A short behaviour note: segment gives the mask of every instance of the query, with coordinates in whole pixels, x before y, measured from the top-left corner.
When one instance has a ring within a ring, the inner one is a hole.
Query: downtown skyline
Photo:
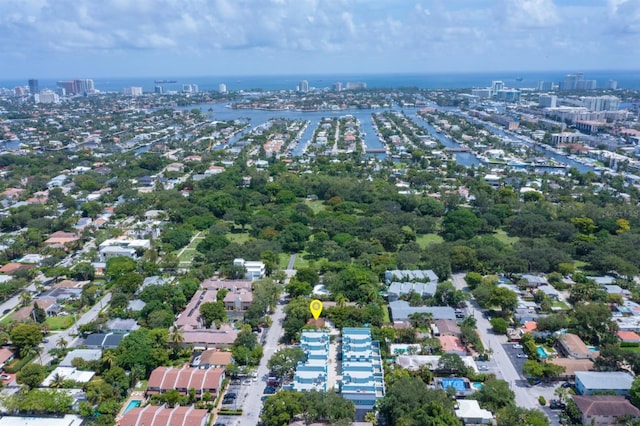
[[[640,69],[640,0],[488,0],[410,1],[364,0],[308,1],[278,0],[268,1],[188,0],[177,2],[154,0],[61,1],[45,0],[22,1],[0,0],[0,54],[3,58],[0,79],[34,76],[138,77],[156,75],[200,76],[205,75],[243,75],[419,73],[562,70]]]

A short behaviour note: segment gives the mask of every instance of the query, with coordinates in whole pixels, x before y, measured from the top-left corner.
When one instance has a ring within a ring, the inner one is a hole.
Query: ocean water
[[[414,87],[428,89],[447,89],[481,87],[489,86],[492,80],[502,80],[508,88],[535,88],[539,81],[560,82],[566,74],[580,71],[570,70],[566,71],[524,72],[443,73],[433,74],[418,73],[396,74],[354,74],[242,76],[171,76],[161,75],[150,77],[112,78],[93,78],[96,89],[105,92],[121,92],[125,86],[141,86],[144,92],[153,92],[155,84],[153,80],[173,80],[177,82],[160,84],[166,90],[182,91],[182,84],[197,84],[200,91],[218,90],[220,83],[225,83],[228,91],[260,89],[268,91],[281,90],[294,90],[301,80],[307,80],[310,87],[321,88],[330,88],[335,82],[341,82],[345,86],[347,82],[365,82],[368,88],[391,88]],[[585,79],[595,79],[599,88],[606,87],[607,80],[617,80],[618,88],[633,89],[640,89],[640,70],[632,71],[583,71]],[[40,78],[32,76],[21,79],[0,79],[0,88],[13,88],[17,86],[27,86],[27,78],[38,78],[40,88],[55,89],[57,81],[74,79],[70,77],[52,78]],[[92,78],[90,75],[82,78]]]

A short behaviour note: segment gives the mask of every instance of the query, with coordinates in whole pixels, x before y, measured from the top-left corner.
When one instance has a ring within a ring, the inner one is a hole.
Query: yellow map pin
[[[317,300],[312,300],[310,304],[310,310],[315,320],[317,320],[323,309],[323,305],[321,301],[316,299]]]

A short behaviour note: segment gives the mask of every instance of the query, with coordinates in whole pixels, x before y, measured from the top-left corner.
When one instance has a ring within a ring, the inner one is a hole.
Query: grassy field
[[[444,241],[442,237],[436,234],[424,234],[426,235],[419,236],[416,238],[416,242],[420,245],[421,248],[424,248],[432,244],[435,244],[440,243]]]
[[[45,322],[49,327],[50,330],[63,330],[68,328],[73,325],[74,319],[70,314],[66,316],[55,316],[46,318]]]
[[[306,201],[305,204],[310,207],[313,211],[315,213],[325,210],[325,206],[322,201]]]
[[[505,244],[510,245],[511,245],[519,241],[519,237],[512,237],[508,235],[505,231],[501,230],[498,230],[494,235],[497,239]]]
[[[251,238],[249,234],[250,233],[244,232],[245,233],[239,232],[237,233],[233,232],[235,233],[228,233],[225,235],[228,240],[235,243],[242,244],[249,240]]]

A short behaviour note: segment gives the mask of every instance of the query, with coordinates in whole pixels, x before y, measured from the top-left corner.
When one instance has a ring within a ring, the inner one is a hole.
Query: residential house
[[[576,359],[595,359],[600,353],[596,351],[592,351],[587,347],[579,336],[569,333],[559,335],[557,342],[557,347],[560,353],[561,353],[565,356]]]
[[[303,350],[306,356],[306,360],[298,364],[294,377],[292,386],[295,391],[309,391],[314,390],[323,392],[327,392],[327,380],[328,376],[330,343],[329,333],[324,331],[314,331],[306,330],[301,333],[300,346]]]
[[[576,392],[580,395],[590,395],[601,392],[614,393],[617,395],[628,395],[634,379],[632,375],[626,372],[614,371],[601,372],[585,371],[577,371],[575,374],[575,386]]]
[[[406,369],[412,371],[417,371],[422,366],[427,366],[430,370],[435,371],[438,367],[441,356],[439,355],[398,355],[395,363]],[[474,359],[472,356],[461,356],[461,359],[465,365],[473,370],[473,371],[478,372],[478,368]]]
[[[394,281],[403,282],[433,282],[437,283],[438,279],[437,275],[431,270],[390,270],[385,272],[385,280],[388,286]]]
[[[591,396],[571,395],[573,400],[580,412],[583,425],[600,425],[604,426],[620,424],[616,419],[621,417],[625,417],[631,422],[637,421],[640,417],[640,409],[631,404],[628,399],[622,396],[612,395],[595,395]]]
[[[27,417],[21,416],[15,416],[3,415],[0,419],[0,426],[76,426],[82,426],[86,424],[85,419],[77,415],[68,414],[60,417],[45,416],[41,417],[31,416]]]
[[[227,311],[246,311],[253,302],[253,295],[251,292],[242,291],[238,292],[230,292],[226,294],[223,300],[224,306]]]
[[[0,267],[0,273],[8,275],[14,275],[21,271],[31,269],[37,265],[11,262]]]
[[[68,244],[72,243],[79,240],[79,236],[75,233],[71,232],[57,231],[50,235],[48,239],[44,241],[45,246],[58,247],[64,247]]]
[[[223,351],[215,349],[211,349],[203,351],[200,355],[195,357],[192,363],[191,363],[193,367],[208,368],[225,368],[233,362],[232,352],[228,351]]]
[[[82,294],[82,288],[55,287],[44,291],[38,296],[39,299],[44,300],[52,300],[58,302],[62,301],[66,301],[80,298]]]
[[[128,334],[101,333],[94,333],[87,336],[84,340],[84,345],[91,349],[113,349],[117,347],[122,340]]]
[[[92,371],[81,371],[73,367],[65,367],[59,366],[54,369],[44,380],[41,385],[43,387],[48,387],[54,381],[56,377],[61,377],[65,380],[69,380],[73,381],[77,383],[88,383],[93,377],[96,373]]]
[[[149,378],[147,388],[147,395],[164,392],[175,389],[183,395],[187,394],[193,388],[197,398],[202,398],[205,393],[209,392],[214,398],[221,389],[225,374],[224,368],[214,368],[204,369],[189,367],[176,368],[170,367],[159,367],[154,369]]]
[[[59,305],[56,300],[52,299],[34,299],[29,305],[22,307],[12,314],[11,318],[15,321],[25,321],[34,318],[33,306],[35,302],[38,306],[38,307],[44,310],[47,316],[56,316],[61,309]]]
[[[413,293],[417,294],[422,298],[434,297],[437,286],[437,282],[430,282],[426,283],[418,282],[392,282],[387,290],[389,301],[393,301],[397,300],[402,296],[406,296]]]
[[[465,399],[458,399],[455,403],[455,415],[461,420],[464,425],[474,425],[493,424],[494,417],[491,411],[487,410],[481,408],[477,400]]]
[[[139,250],[142,251],[147,250],[151,248],[151,244],[150,240],[142,239],[108,239],[100,244],[99,249],[100,260],[105,263],[109,258],[123,256],[129,257],[135,259]]]
[[[640,334],[639,336],[636,332],[630,331],[618,331],[617,334],[618,338],[623,342],[628,343],[640,343]]]
[[[385,396],[384,373],[380,351],[379,342],[371,340],[371,331],[367,328],[350,328],[344,327],[342,331],[342,379],[339,386],[342,397],[355,403],[356,418],[363,417],[364,413],[372,410],[376,401]]]
[[[440,336],[450,336],[459,337],[462,335],[461,330],[459,326],[455,321],[448,319],[439,319],[434,321],[431,327],[433,335],[437,337]]]
[[[15,354],[12,350],[5,348],[0,348],[0,370],[4,367],[6,363],[10,361],[14,358]]]
[[[148,405],[144,407],[133,408],[126,412],[123,416],[117,423],[120,426],[159,426],[176,425],[203,426],[207,426],[210,413],[205,409],[197,409],[192,406],[182,406],[178,405],[174,408],[170,408],[164,405],[158,406]]]
[[[545,285],[549,285],[548,281],[547,280],[544,276],[535,275],[531,274],[522,274],[520,277],[521,282],[526,280],[526,287],[531,288],[536,288]]]
[[[261,261],[247,261],[241,258],[235,258],[232,265],[237,266],[244,267],[246,272],[244,278],[252,280],[261,278],[265,276],[266,270],[266,265]]]
[[[467,355],[467,351],[465,347],[462,343],[459,337],[452,336],[446,335],[448,336],[439,336],[438,339],[440,343],[443,352],[449,354],[456,354],[460,356],[464,356]]]
[[[446,319],[456,321],[455,311],[452,307],[435,306],[423,306],[413,307],[409,305],[409,302],[400,300],[396,300],[389,303],[391,314],[393,321],[406,321],[410,320],[410,316],[415,313],[420,313],[431,314],[431,320]]]
[[[109,332],[117,334],[127,334],[140,328],[135,319],[131,319],[114,318],[108,321],[106,325]]]
[[[574,379],[576,372],[581,371],[588,371],[593,370],[594,362],[589,359],[581,359],[563,358],[555,357],[547,360],[547,364],[548,363],[560,366],[565,368],[565,371],[558,377],[562,377],[566,379]]]
[[[60,364],[59,367],[72,367],[73,360],[77,358],[81,359],[88,362],[91,361],[99,361],[102,356],[102,349],[75,349],[67,354]]]
[[[136,293],[140,293],[144,289],[150,286],[160,286],[164,285],[171,284],[175,278],[173,277],[168,277],[153,276],[149,277],[146,277]]]

